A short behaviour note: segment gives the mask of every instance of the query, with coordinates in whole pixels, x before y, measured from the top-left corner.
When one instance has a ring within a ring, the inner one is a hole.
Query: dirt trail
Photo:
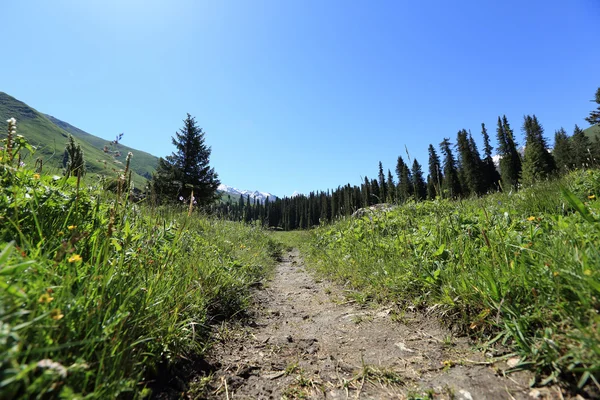
[[[485,362],[485,355],[472,349],[466,339],[453,338],[433,320],[413,312],[400,316],[387,309],[363,308],[346,300],[341,289],[330,283],[317,281],[305,270],[297,250],[287,253],[278,266],[274,279],[255,295],[251,323],[235,329],[223,328],[217,333],[220,339],[210,352],[207,361],[215,367],[208,390],[208,398],[223,399],[255,399],[306,398],[344,399],[348,398],[377,399],[416,397],[435,392],[435,398],[476,399],[530,399],[526,375],[502,377],[496,371],[506,368],[505,364],[490,364]]]

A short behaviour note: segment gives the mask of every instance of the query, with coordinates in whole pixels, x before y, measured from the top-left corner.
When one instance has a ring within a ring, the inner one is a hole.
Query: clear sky
[[[595,106],[590,101],[600,83],[600,61],[599,42],[600,0],[515,0],[493,1],[470,0],[388,1],[281,0],[215,1],[185,0],[2,0],[0,89],[34,107],[96,135],[110,139],[124,131],[123,143],[162,157],[172,152],[171,138],[188,112],[195,116],[212,150],[211,162],[223,183],[243,189],[269,191],[279,196],[332,188],[345,183],[359,184],[363,176],[376,177],[379,160],[393,172],[398,155],[405,156],[405,146],[426,168],[428,143],[436,145],[445,137],[455,139],[458,129],[471,129],[480,144],[480,124],[485,121],[494,140],[496,116],[506,114],[522,143],[520,128],[524,114],[536,113],[550,138],[561,125],[571,132],[575,123],[587,128],[584,118]]]

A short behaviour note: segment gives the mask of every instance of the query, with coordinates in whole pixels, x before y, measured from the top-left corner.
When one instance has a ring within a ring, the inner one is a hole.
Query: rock
[[[406,345],[402,342],[397,342],[399,343],[395,343],[395,347],[396,345],[400,350],[405,351],[411,353],[415,352],[414,351],[406,347]]]

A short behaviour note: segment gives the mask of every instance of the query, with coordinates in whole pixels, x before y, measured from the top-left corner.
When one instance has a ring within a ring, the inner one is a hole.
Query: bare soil
[[[433,318],[418,312],[401,314],[391,309],[364,306],[348,300],[343,289],[325,281],[319,281],[306,271],[296,249],[283,256],[271,281],[255,293],[250,319],[241,325],[222,325],[216,332],[217,342],[210,351],[206,360],[214,369],[209,377],[197,377],[188,396],[215,399],[290,399],[298,398],[323,399],[392,399],[415,398],[458,399],[507,399],[562,398],[557,389],[551,388],[532,391],[528,386],[529,375],[525,372],[504,376],[503,371],[509,368],[504,361],[490,361],[490,355],[476,350],[468,339],[454,337]]]

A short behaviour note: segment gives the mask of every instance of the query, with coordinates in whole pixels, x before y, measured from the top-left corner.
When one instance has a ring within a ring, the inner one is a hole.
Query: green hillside
[[[157,166],[158,162],[158,158],[148,153],[125,146],[120,144],[118,149],[122,154],[116,158],[124,163],[128,152],[134,153],[134,156],[131,161],[131,168],[140,175],[150,178]],[[49,120],[62,129],[71,134],[76,138],[87,142],[98,149],[102,149],[110,140],[98,137],[84,131],[70,124],[47,114],[44,114]]]
[[[43,114],[5,93],[0,91],[0,121],[5,121],[10,118],[16,118],[18,134],[24,135],[37,150],[34,157],[25,158],[23,162],[33,164],[35,158],[43,158],[45,170],[52,169],[59,173],[62,168],[63,153],[69,133],[73,135],[82,148],[86,162],[88,178],[97,174],[109,176],[115,176],[115,172],[125,167],[123,164],[128,151],[132,151],[134,155],[132,161],[133,178],[135,186],[139,188],[145,186],[147,180],[144,176],[149,176],[157,163],[157,158],[140,151],[119,145],[121,156],[116,158],[104,152],[103,148],[109,141],[94,136],[55,118],[51,120]],[[0,137],[6,137],[5,129],[0,129]]]
[[[597,136],[598,138],[600,135],[600,126],[596,125],[594,125],[584,130],[584,132],[590,139],[595,140]]]

